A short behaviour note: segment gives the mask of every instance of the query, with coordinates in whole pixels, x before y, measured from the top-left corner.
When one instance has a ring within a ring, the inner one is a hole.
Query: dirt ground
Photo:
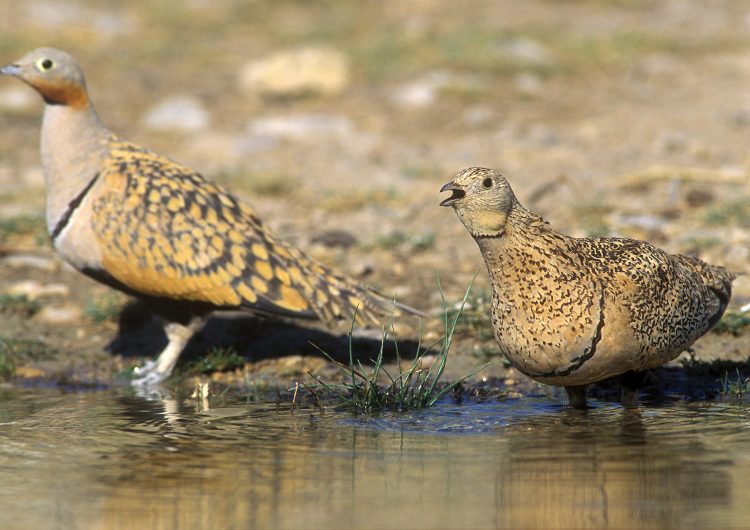
[[[140,1],[123,3],[36,1],[0,5],[0,63],[4,64],[43,44],[67,49],[83,64],[92,97],[104,121],[116,132],[199,170],[246,200],[275,231],[320,260],[434,316],[424,321],[424,343],[440,338],[442,305],[436,274],[450,303],[459,301],[476,272],[471,323],[460,326],[446,372],[453,379],[492,359],[492,364],[473,379],[475,386],[488,385],[515,393],[541,390],[504,366],[485,327],[487,276],[476,246],[451,210],[438,207],[440,186],[466,165],[496,167],[510,180],[519,199],[562,232],[578,235],[614,235],[646,239],[670,251],[692,254],[738,271],[748,271],[750,138],[750,12],[746,1],[685,2],[680,0],[506,1],[441,2],[437,0],[340,2],[261,1],[216,3],[192,0],[180,6]],[[165,344],[155,323],[142,308],[73,271],[51,250],[44,223],[44,182],[37,151],[42,102],[16,79],[0,79],[0,340],[0,367],[10,384],[58,384],[80,386],[124,384],[126,374]],[[334,380],[338,372],[309,342],[342,359],[348,350],[346,328],[230,317],[215,318],[194,344],[179,372],[188,378],[203,370],[218,383],[246,389],[262,385],[287,389],[311,371]],[[276,52],[321,47],[343,59],[342,81],[334,88],[311,84],[294,93],[249,86],[243,73]],[[750,300],[750,276],[736,280],[729,333],[710,333],[696,344],[693,361],[675,362],[659,378],[677,394],[688,394],[690,368],[704,360],[746,361],[750,348],[739,308]],[[361,333],[355,344],[364,361],[377,353],[379,333]],[[232,350],[245,359],[224,366],[199,364],[202,354],[212,349],[217,359]],[[416,322],[398,322],[407,357],[415,348]],[[187,98],[189,105],[165,116],[159,108]],[[706,372],[707,381],[715,385],[715,372]]]

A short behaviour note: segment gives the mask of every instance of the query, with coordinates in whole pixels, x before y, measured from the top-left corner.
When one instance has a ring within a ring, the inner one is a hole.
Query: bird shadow
[[[639,402],[651,406],[668,406],[679,401],[713,401],[719,399],[731,398],[731,388],[726,387],[735,380],[741,383],[750,373],[750,358],[744,360],[686,361],[678,365],[673,364],[652,369],[645,373],[642,383],[639,387]],[[602,401],[618,401],[620,389],[615,377],[590,386],[589,396]]]
[[[295,321],[290,319],[268,318],[240,312],[213,314],[200,331],[194,335],[181,355],[180,363],[200,358],[213,348],[231,348],[250,362],[296,355],[304,356],[311,355],[323,357],[321,350],[337,361],[348,363],[350,349],[353,359],[366,364],[376,357],[382,347],[384,361],[394,360],[398,354],[407,358],[416,356],[419,344],[415,339],[399,339],[397,347],[391,337],[383,342],[381,330],[365,330],[355,329],[350,340],[348,326],[339,325],[332,329],[321,329],[321,323]],[[167,343],[160,319],[142,302],[133,300],[123,308],[118,321],[118,330],[115,337],[106,347],[107,352],[128,358],[155,357],[163,350]]]

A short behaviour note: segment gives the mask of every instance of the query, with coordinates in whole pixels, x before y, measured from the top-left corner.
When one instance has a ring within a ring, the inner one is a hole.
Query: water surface
[[[429,411],[364,418],[313,409],[291,410],[289,405],[213,402],[207,411],[196,400],[146,399],[115,391],[67,393],[56,390],[6,390],[0,397],[0,528],[340,528],[603,527],[746,527],[750,518],[750,411],[747,406],[717,403],[681,403],[629,412],[613,404],[595,403],[595,408],[584,412],[567,409],[544,398],[461,405],[445,403]]]

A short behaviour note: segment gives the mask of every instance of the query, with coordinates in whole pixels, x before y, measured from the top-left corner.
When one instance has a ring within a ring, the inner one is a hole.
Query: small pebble
[[[63,306],[53,306],[43,307],[35,317],[36,320],[52,324],[66,324],[80,320],[81,316],[81,310],[76,307],[68,305]]]
[[[187,96],[175,96],[160,103],[149,111],[144,118],[144,124],[149,128],[155,130],[173,130],[186,132],[203,130],[209,125],[210,119],[209,113],[198,99]]]
[[[0,266],[16,269],[30,268],[48,272],[53,272],[57,271],[59,267],[59,263],[57,259],[42,256],[27,254],[13,254],[0,259]]]
[[[42,297],[55,296],[65,297],[70,295],[70,290],[68,286],[60,283],[46,284],[44,285],[35,280],[24,280],[11,284],[6,291],[7,293],[15,296],[25,296],[30,300],[34,300]]]
[[[241,68],[239,76],[239,85],[250,92],[273,97],[289,97],[309,94],[318,95],[336,95],[342,93],[349,83],[349,67],[347,59],[340,51],[326,47],[304,47],[296,49],[280,51],[260,60],[251,61]]]

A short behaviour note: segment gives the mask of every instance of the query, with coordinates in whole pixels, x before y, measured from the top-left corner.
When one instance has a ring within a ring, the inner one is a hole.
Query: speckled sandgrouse
[[[168,344],[156,361],[138,369],[136,384],[151,385],[168,377],[185,345],[213,309],[244,309],[255,313],[324,320],[351,319],[355,313],[359,322],[378,326],[393,307],[393,300],[362,287],[316,262],[272,234],[250,208],[191,169],[116,136],[102,124],[88,96],[82,69],[68,53],[43,47],[0,69],[2,74],[18,77],[36,90],[46,102],[41,133],[41,154],[47,189],[47,225],[55,249],[78,270],[106,284],[146,301],[164,321]]]
[[[486,263],[492,290],[492,325],[501,351],[515,368],[538,382],[566,387],[573,406],[584,406],[586,385],[616,376],[621,378],[623,405],[634,406],[637,399],[635,391],[627,382],[636,379],[633,375],[674,359],[717,322],[727,307],[735,274],[692,257],[667,253],[644,241],[621,238],[574,238],[556,232],[540,217],[523,207],[517,200],[507,180],[493,169],[469,168],[460,172],[440,190],[453,192],[441,205],[451,206],[477,243]]]

